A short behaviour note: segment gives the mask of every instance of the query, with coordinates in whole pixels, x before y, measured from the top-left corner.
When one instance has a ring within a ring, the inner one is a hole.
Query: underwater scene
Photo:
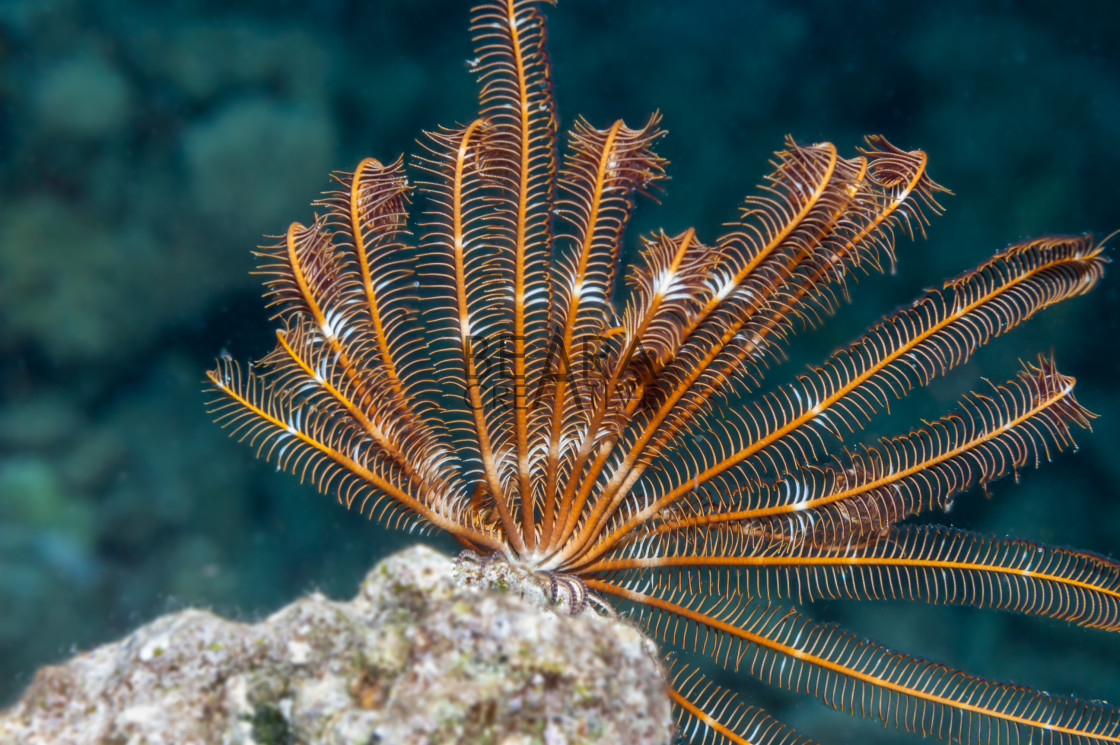
[[[243,621],[258,619],[311,590],[346,599],[377,560],[421,540],[453,556],[460,547],[445,535],[390,531],[268,463],[228,436],[207,412],[205,374],[219,357],[260,360],[277,340],[252,252],[297,221],[308,223],[331,172],[352,170],[367,155],[386,163],[417,152],[422,131],[472,120],[477,106],[466,0],[192,0],[0,0],[0,708],[13,703],[41,667],[118,638],[162,614],[197,606]],[[637,127],[657,110],[668,134],[657,146],[668,176],[656,201],[641,198],[623,240],[623,264],[635,261],[639,237],[662,227],[673,236],[693,225],[703,240],[713,240],[763,178],[787,134],[803,146],[830,140],[848,157],[873,133],[929,155],[928,175],[953,193],[937,196],[944,209],[913,242],[899,229],[893,268],[847,278],[851,299],[815,328],[795,326],[786,361],[773,365],[767,383],[780,384],[859,336],[871,323],[1013,243],[1050,234],[1105,236],[1120,228],[1120,7],[1111,2],[999,2],[923,3],[726,0],[563,0],[545,12],[560,130],[581,115],[598,128],[620,117]],[[1044,352],[1077,381],[1077,401],[1099,417],[1073,433],[1076,446],[953,499],[951,511],[916,520],[1120,557],[1120,386],[1120,276],[1108,265],[1093,291],[1054,306],[984,347],[958,368],[895,402],[853,444],[939,418],[970,390],[1009,379]],[[806,613],[891,647],[995,680],[1120,704],[1120,636],[1051,619],[921,603],[836,600],[806,604]],[[818,742],[902,742],[918,738],[854,718],[742,675],[711,669],[713,678]]]

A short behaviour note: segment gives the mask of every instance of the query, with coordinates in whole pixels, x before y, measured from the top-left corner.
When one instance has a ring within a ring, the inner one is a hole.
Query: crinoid
[[[1073,398],[1073,383],[1046,356],[1024,366],[1017,378],[965,396],[954,412],[902,435],[855,447],[841,445],[896,399],[968,360],[977,349],[1055,302],[1090,291],[1103,273],[1102,247],[1089,236],[1049,237],[1014,245],[877,323],[861,337],[783,386],[762,390],[763,373],[798,329],[820,323],[846,294],[848,276],[893,263],[893,234],[921,232],[941,190],[926,174],[926,156],[872,136],[855,158],[840,158],[834,145],[785,143],[769,176],[723,235],[706,244],[694,230],[648,237],[622,300],[615,301],[621,237],[637,195],[659,188],[667,165],[652,150],[662,133],[656,115],[639,128],[575,121],[557,164],[557,127],[540,1],[485,0],[473,10],[471,27],[481,88],[478,119],[428,134],[418,160],[424,209],[409,233],[410,187],[403,163],[364,160],[317,203],[322,213],[259,254],[270,303],[281,322],[276,350],[248,372],[224,358],[210,374],[216,419],[269,460],[384,523],[442,529],[483,561],[495,556],[537,576],[573,606],[613,604],[634,616],[662,643],[821,699],[829,706],[951,742],[1120,743],[1120,711],[1104,705],[991,682],[880,646],[804,616],[789,605],[821,598],[900,599],[1011,610],[1114,631],[1120,629],[1120,565],[1100,556],[906,521],[906,517],[944,507],[957,494],[1034,464],[1071,444],[1071,432],[1092,416]],[[683,734],[695,742],[788,743],[802,738],[677,661],[669,679]]]

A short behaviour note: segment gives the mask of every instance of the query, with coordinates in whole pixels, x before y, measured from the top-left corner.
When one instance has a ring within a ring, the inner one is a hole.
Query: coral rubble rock
[[[670,707],[663,676],[651,643],[632,627],[587,611],[577,616],[545,609],[513,592],[500,593],[454,582],[452,560],[419,546],[391,557],[375,567],[352,602],[334,602],[315,592],[254,625],[225,620],[205,611],[189,610],[159,618],[125,638],[41,671],[16,705],[0,715],[0,744],[83,743],[266,745],[270,743],[493,743],[497,745],[588,743],[668,743],[671,733]]]

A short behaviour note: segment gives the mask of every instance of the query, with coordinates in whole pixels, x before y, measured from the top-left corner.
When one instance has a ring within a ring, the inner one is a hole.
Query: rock
[[[84,552],[92,548],[96,523],[94,508],[82,495],[71,493],[47,458],[17,455],[0,459],[0,492],[3,496],[0,506],[0,525],[22,525],[24,532],[52,532]]]
[[[132,115],[133,94],[129,82],[108,60],[97,54],[81,53],[57,63],[46,72],[39,83],[36,109],[41,130],[50,134],[78,140],[97,140],[117,135],[126,127]]]
[[[185,318],[196,317],[231,288],[246,284],[245,277],[213,270],[215,265],[238,261],[224,251],[224,244],[199,245],[197,234],[184,227],[164,236],[139,225],[133,214],[123,224],[83,204],[54,195],[39,194],[0,200],[0,345],[9,350],[24,344],[40,350],[55,366],[80,365],[82,383],[97,384],[103,369],[119,376],[122,366]],[[5,444],[14,442],[20,434],[5,433]],[[192,369],[197,378],[197,358]],[[306,204],[307,197],[296,197]]]
[[[308,219],[309,210],[300,206],[315,197],[317,189],[330,185],[325,176],[335,161],[334,148],[337,138],[331,119],[323,108],[312,104],[283,102],[269,98],[256,97],[230,102],[205,119],[198,121],[184,135],[184,155],[191,186],[191,201],[205,217],[237,231],[248,231],[254,236],[283,233],[293,213]]]
[[[531,597],[483,588],[506,584],[506,578],[487,582],[484,569],[469,570],[465,581],[453,581],[453,561],[429,549],[416,546],[387,559],[372,569],[352,602],[334,602],[317,593],[302,598],[259,623],[250,625],[227,620],[198,609],[163,616],[118,643],[106,645],[41,671],[16,705],[0,715],[0,743],[15,745],[102,743],[158,744],[375,743],[526,743],[669,743],[672,733],[670,702],[655,648],[636,628],[586,608],[579,616],[548,607],[548,593]]]
[[[120,40],[130,58],[147,72],[159,78],[159,83],[192,103],[206,105],[225,96],[235,97],[247,90],[267,90],[301,101],[329,101],[337,84],[332,79],[332,68],[340,51],[328,41],[329,37],[298,24],[273,23],[260,17],[226,16],[221,24],[214,23],[213,15],[204,13],[201,17],[179,14],[172,23],[151,21],[158,29],[149,33],[131,34]]]
[[[76,432],[81,430],[86,425],[75,402],[58,392],[48,392],[16,397],[0,409],[0,446],[10,449],[40,450],[68,445]]]

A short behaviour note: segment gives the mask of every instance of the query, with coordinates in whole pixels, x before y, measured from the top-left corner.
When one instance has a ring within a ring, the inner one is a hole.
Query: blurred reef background
[[[421,129],[471,119],[474,88],[464,62],[471,56],[464,0],[168,0],[0,0],[0,706],[13,700],[39,666],[107,641],[166,611],[197,605],[251,620],[314,588],[347,598],[375,559],[415,539],[384,531],[265,464],[227,437],[204,413],[203,372],[223,350],[244,361],[267,353],[274,341],[249,250],[293,220],[306,221],[331,169],[349,169],[366,154],[389,160],[412,149]],[[663,111],[672,179],[660,206],[646,202],[632,231],[695,226],[710,239],[767,170],[767,158],[788,132],[803,143],[829,139],[849,154],[865,133],[883,133],[900,147],[926,149],[934,178],[955,192],[923,241],[900,239],[894,276],[861,278],[851,305],[822,330],[804,333],[776,380],[848,341],[875,318],[1014,241],[1048,232],[1109,232],[1120,227],[1120,6],[1111,1],[926,3],[739,0],[566,0],[550,12],[555,84],[564,124],[581,113],[599,127],[619,116],[636,125],[655,109]],[[983,377],[1003,381],[1039,352],[1054,352],[1061,370],[1079,378],[1079,401],[1103,416],[1078,437],[1081,451],[962,499],[945,520],[975,529],[1120,554],[1120,323],[1120,277],[1112,270],[1095,293],[1050,311],[898,407],[892,423],[936,416]],[[1120,703],[1120,639],[1002,614],[888,604],[832,603],[810,610],[888,644],[996,678]],[[901,736],[849,721],[802,697],[778,695],[748,681],[737,688],[821,741],[843,742],[850,727],[868,742],[896,742]]]

